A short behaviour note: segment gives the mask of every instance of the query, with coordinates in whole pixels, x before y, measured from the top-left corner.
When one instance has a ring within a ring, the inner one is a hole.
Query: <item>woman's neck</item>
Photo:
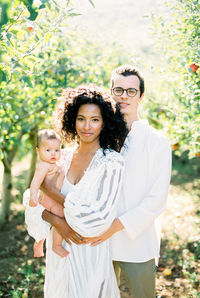
[[[98,142],[94,143],[86,143],[80,142],[80,143],[76,151],[79,153],[84,154],[95,154],[97,150],[101,148],[99,142],[97,143]]]

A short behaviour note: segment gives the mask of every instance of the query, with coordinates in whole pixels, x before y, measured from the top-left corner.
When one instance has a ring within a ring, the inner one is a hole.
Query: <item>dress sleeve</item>
[[[26,207],[25,212],[25,222],[27,226],[27,230],[30,236],[31,236],[38,242],[43,239],[44,239],[48,236],[50,229],[51,225],[42,219],[42,212],[43,212],[45,208],[43,206],[39,204],[35,207],[31,207],[29,206],[30,194],[30,189],[28,189],[24,192],[23,197],[23,205]]]
[[[124,163],[122,157],[118,154],[118,159],[112,160],[105,162],[99,166],[87,176],[87,183],[81,185],[82,187],[69,193],[66,198],[64,206],[64,211],[65,217],[69,225],[82,236],[87,237],[93,237],[101,234],[108,229],[112,222],[116,216],[118,197],[121,185]],[[99,177],[95,180],[93,177]]]

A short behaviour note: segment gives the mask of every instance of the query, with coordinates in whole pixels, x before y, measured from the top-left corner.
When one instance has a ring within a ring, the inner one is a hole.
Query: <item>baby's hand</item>
[[[61,167],[56,164],[55,165],[54,163],[53,168],[50,169],[48,173],[48,175],[53,175],[57,173],[59,173],[59,172],[61,168]]]
[[[29,202],[29,206],[32,207],[36,207],[38,205],[38,201],[31,198]]]
[[[48,172],[48,176],[49,175],[61,174],[63,171],[60,165],[55,164],[53,168],[54,169],[52,169]]]

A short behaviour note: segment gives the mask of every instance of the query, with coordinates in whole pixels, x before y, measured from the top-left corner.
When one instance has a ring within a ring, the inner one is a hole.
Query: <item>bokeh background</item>
[[[146,85],[145,95],[140,113],[142,118],[147,118],[151,125],[165,133],[171,144],[173,152],[173,169],[168,204],[163,215],[163,226],[161,254],[157,277],[157,297],[200,297],[200,238],[199,234],[200,210],[200,67],[200,4],[198,0],[169,0],[165,2],[157,0],[100,0],[57,0],[0,0],[0,7],[0,190],[1,194],[0,217],[0,297],[42,297],[45,266],[45,259],[33,259],[32,247],[33,241],[27,234],[24,222],[24,209],[22,203],[22,194],[29,185],[33,174],[37,157],[35,153],[36,137],[38,129],[52,127],[52,113],[63,88],[72,87],[82,84],[94,83],[109,91],[110,76],[113,69],[122,64],[133,64],[144,74]],[[120,290],[122,297],[130,297],[128,288],[122,275]]]

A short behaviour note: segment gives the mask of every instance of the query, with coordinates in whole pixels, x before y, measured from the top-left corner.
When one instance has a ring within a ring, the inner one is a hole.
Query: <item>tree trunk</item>
[[[30,186],[35,170],[35,168],[37,160],[36,145],[37,147],[37,128],[33,130],[32,130],[29,136],[30,136],[30,141],[32,148],[32,153],[30,166],[29,173],[28,187]]]
[[[21,139],[23,134],[21,130],[18,137],[15,145],[11,151],[7,150],[4,151],[4,157],[2,161],[4,168],[3,180],[2,187],[2,195],[0,215],[0,226],[2,226],[8,219],[10,209],[12,185],[12,170],[11,172],[12,167],[12,163],[13,161],[19,146],[19,143]]]
[[[4,224],[8,219],[10,207],[11,199],[12,180],[11,165],[11,163],[9,166],[5,166],[4,164],[4,170],[2,188],[2,202],[0,216],[0,225]]]

